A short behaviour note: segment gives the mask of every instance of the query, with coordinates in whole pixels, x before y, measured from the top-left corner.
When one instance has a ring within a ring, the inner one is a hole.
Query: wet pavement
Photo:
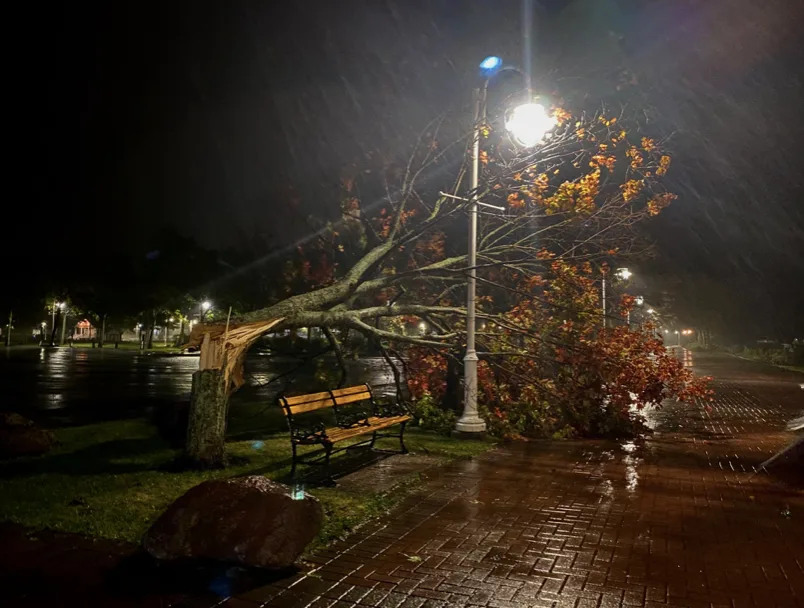
[[[102,421],[141,417],[178,403],[189,401],[192,373],[198,369],[198,358],[194,356],[180,356],[115,349],[14,347],[0,350],[0,384],[3,388],[1,409],[20,413],[45,426],[81,425]],[[245,365],[246,385],[233,396],[232,407],[251,401],[273,403],[278,392],[292,389],[292,382],[316,388],[322,366],[336,370],[332,357],[314,357],[313,353],[281,358],[249,354]],[[368,381],[381,392],[394,389],[392,375],[380,358],[365,358],[349,362],[349,382],[354,384]]]
[[[43,584],[19,600],[19,605],[114,605],[347,608],[351,607],[404,608],[471,606],[494,608],[552,607],[595,608],[629,607],[804,607],[804,498],[798,478],[783,483],[756,468],[793,438],[784,425],[804,408],[803,377],[770,367],[723,356],[685,356],[697,370],[715,376],[716,399],[712,404],[670,405],[649,415],[656,434],[645,440],[620,442],[589,441],[517,444],[501,447],[478,458],[429,471],[422,489],[399,505],[390,515],[311,558],[309,570],[247,590],[233,589],[228,593],[175,593],[135,598],[107,587],[101,596],[94,585],[65,584],[64,568],[89,576],[69,552],[50,556],[47,543],[18,540],[20,558],[5,558],[0,565],[6,592],[27,575]],[[113,561],[111,548],[93,552],[83,547],[84,555]]]

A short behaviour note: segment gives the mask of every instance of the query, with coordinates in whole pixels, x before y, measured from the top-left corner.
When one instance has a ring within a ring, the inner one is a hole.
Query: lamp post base
[[[453,429],[451,432],[451,437],[456,439],[465,440],[484,440],[487,434],[485,430],[477,431],[461,431]]]
[[[477,415],[470,417],[462,418],[458,420],[451,434],[453,438],[464,439],[482,439],[486,434],[487,427],[485,421]]]

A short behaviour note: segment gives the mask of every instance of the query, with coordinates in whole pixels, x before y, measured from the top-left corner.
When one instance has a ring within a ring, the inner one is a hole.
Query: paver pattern
[[[725,607],[804,606],[804,495],[793,488],[781,486],[755,468],[792,439],[783,427],[804,405],[804,396],[796,383],[780,381],[780,375],[734,360],[704,359],[701,371],[716,373],[716,401],[707,405],[669,405],[650,416],[657,433],[642,441],[515,444],[443,469],[426,484],[425,491],[409,499],[384,521],[376,522],[314,558],[314,570],[223,602],[224,606],[433,608],[450,606],[611,608],[621,606],[712,608]]]
[[[793,375],[730,358],[693,358],[687,351],[685,362],[715,376],[716,401],[708,405],[670,405],[649,415],[656,433],[645,440],[523,443],[504,446],[477,458],[429,471],[424,487],[387,516],[313,557],[307,571],[228,597],[180,594],[116,599],[113,591],[97,596],[85,591],[81,605],[226,606],[232,608],[396,608],[479,607],[498,608],[731,607],[804,607],[804,494],[799,487],[782,484],[755,468],[792,439],[784,425],[804,408],[804,395]],[[8,578],[15,575],[10,558],[1,564]],[[75,605],[65,599],[40,605]],[[77,554],[63,553],[62,558],[74,559]]]

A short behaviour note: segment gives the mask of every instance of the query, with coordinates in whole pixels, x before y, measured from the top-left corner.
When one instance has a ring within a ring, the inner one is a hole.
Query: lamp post
[[[485,421],[478,415],[477,402],[478,379],[477,375],[478,359],[475,342],[476,324],[476,287],[478,199],[480,164],[480,146],[481,132],[487,116],[486,100],[489,83],[494,76],[504,70],[520,71],[515,68],[504,68],[500,57],[492,56],[481,61],[480,68],[483,79],[481,85],[474,90],[473,129],[471,150],[471,177],[469,199],[470,212],[468,262],[469,272],[467,290],[466,351],[464,359],[464,406],[462,414],[455,426],[455,434],[460,437],[478,436],[486,431]],[[556,122],[542,105],[534,103],[529,102],[516,107],[505,121],[505,128],[520,145],[530,147],[540,143]]]
[[[606,275],[604,271],[602,281],[602,303],[603,327],[606,328],[608,324],[607,319],[607,286]],[[621,280],[627,280],[634,274],[627,268],[617,268],[615,271],[614,276]],[[630,311],[628,314],[628,322],[630,327]]]
[[[62,320],[61,336],[60,339],[60,344],[62,347],[65,343],[66,337],[67,308],[67,305],[65,301],[60,304]]]
[[[201,311],[200,316],[200,322],[202,322],[203,323],[205,315],[212,307],[212,303],[210,301],[206,300],[201,303],[200,308]]]

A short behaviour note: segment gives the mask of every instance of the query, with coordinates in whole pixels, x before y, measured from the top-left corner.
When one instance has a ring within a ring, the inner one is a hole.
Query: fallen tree
[[[463,343],[464,325],[463,290],[467,274],[465,243],[454,226],[466,226],[468,199],[475,195],[485,203],[505,208],[504,212],[481,215],[478,246],[479,318],[502,327],[509,313],[526,296],[518,286],[543,276],[546,265],[556,262],[597,266],[613,256],[632,254],[642,246],[634,226],[659,212],[674,199],[660,185],[671,161],[660,144],[640,134],[636,123],[631,139],[621,125],[623,118],[600,113],[576,120],[556,108],[557,129],[545,142],[530,151],[515,147],[500,133],[483,124],[482,158],[484,178],[477,192],[468,191],[464,184],[465,166],[460,164],[467,138],[440,147],[438,125],[432,125],[423,133],[405,166],[380,173],[386,195],[379,209],[364,205],[346,182],[341,221],[319,235],[319,252],[332,258],[331,269],[319,287],[287,297],[261,309],[241,315],[226,326],[195,326],[190,342],[201,347],[200,368],[194,375],[186,456],[199,467],[225,466],[225,429],[229,397],[242,383],[242,365],[247,349],[261,334],[303,327],[322,327],[337,352],[334,328],[355,330],[382,348],[386,360],[392,361],[385,347],[396,344],[435,349],[455,349]],[[402,319],[420,318],[430,329],[427,335],[408,335],[401,330]],[[433,181],[457,159],[459,163],[449,188]],[[536,335],[534,328],[508,324],[511,334]],[[591,308],[583,314],[600,314]]]

